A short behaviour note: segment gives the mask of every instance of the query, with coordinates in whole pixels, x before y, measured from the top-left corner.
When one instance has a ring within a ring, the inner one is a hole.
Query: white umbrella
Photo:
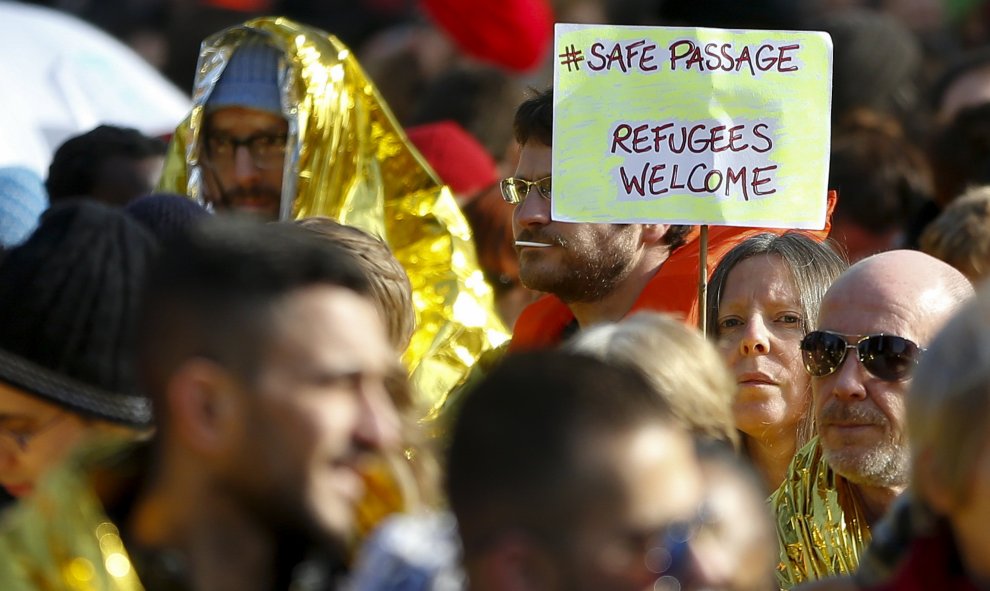
[[[0,166],[20,164],[34,170],[44,177],[55,149],[66,139],[102,124],[111,124],[135,128],[149,135],[169,135],[188,112],[191,104],[188,97],[127,46],[95,27],[77,18],[51,9],[14,2],[0,1]]]

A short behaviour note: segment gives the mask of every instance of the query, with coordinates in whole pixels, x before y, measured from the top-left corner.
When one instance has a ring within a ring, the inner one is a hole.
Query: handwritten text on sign
[[[553,217],[566,221],[699,223],[821,229],[824,223],[829,133],[831,43],[823,33],[556,25],[556,46],[559,52],[555,74],[553,175],[554,179]]]

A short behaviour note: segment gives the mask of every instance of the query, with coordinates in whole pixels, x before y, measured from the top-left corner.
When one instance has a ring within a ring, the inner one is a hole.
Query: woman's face
[[[777,255],[760,255],[743,260],[730,271],[723,287],[718,313],[717,328],[719,349],[737,381],[738,393],[733,409],[737,428],[747,435],[769,443],[783,435],[795,433],[798,425],[810,407],[810,378],[803,368],[799,345],[805,333],[805,319],[797,287],[785,262]]]
[[[90,429],[78,415],[6,384],[0,382],[0,484],[11,496],[22,497],[31,493],[41,477],[74,450]]]

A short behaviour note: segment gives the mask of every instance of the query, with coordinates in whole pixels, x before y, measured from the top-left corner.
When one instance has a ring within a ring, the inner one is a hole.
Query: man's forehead
[[[288,295],[272,310],[274,322],[265,354],[265,365],[283,372],[319,373],[340,375],[373,374],[383,376],[392,374],[398,359],[388,342],[384,325],[377,310],[369,299],[345,288],[321,285],[302,289]]]
[[[611,477],[622,490],[625,521],[642,524],[658,524],[677,519],[696,509],[702,498],[701,473],[691,438],[679,427],[660,422],[652,422],[634,427],[623,433],[614,433],[592,438],[585,442],[586,462]]]
[[[521,149],[519,161],[516,170],[516,176],[522,178],[533,181],[550,175],[552,164],[552,150],[550,147],[538,142],[531,141],[523,145]]]
[[[875,284],[861,283],[841,285],[838,289],[829,291],[822,302],[819,317],[819,328],[851,335],[862,335],[880,333],[896,334],[910,338],[916,334],[925,315],[924,310],[916,294],[907,294],[884,288]]]
[[[206,127],[211,131],[243,132],[277,130],[285,130],[289,125],[284,118],[265,111],[244,107],[223,107],[210,112],[206,116]]]

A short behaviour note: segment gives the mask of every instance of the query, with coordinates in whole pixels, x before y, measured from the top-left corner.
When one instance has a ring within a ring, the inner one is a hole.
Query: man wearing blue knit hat
[[[283,54],[258,35],[236,48],[206,102],[203,151],[200,156],[204,173],[204,197],[215,209],[249,211],[271,221],[279,218],[282,192],[288,124],[283,114],[278,80],[279,62]]]
[[[260,17],[218,32],[203,40],[192,96],[193,109],[173,135],[158,191],[186,195],[220,213],[247,209],[281,222],[324,216],[383,238],[411,279],[419,324],[404,357],[412,371],[419,405],[435,414],[444,403],[446,397],[480,355],[507,337],[491,306],[489,286],[480,282],[474,245],[464,230],[466,222],[452,195],[411,142],[350,49],[330,34],[284,17]]]

